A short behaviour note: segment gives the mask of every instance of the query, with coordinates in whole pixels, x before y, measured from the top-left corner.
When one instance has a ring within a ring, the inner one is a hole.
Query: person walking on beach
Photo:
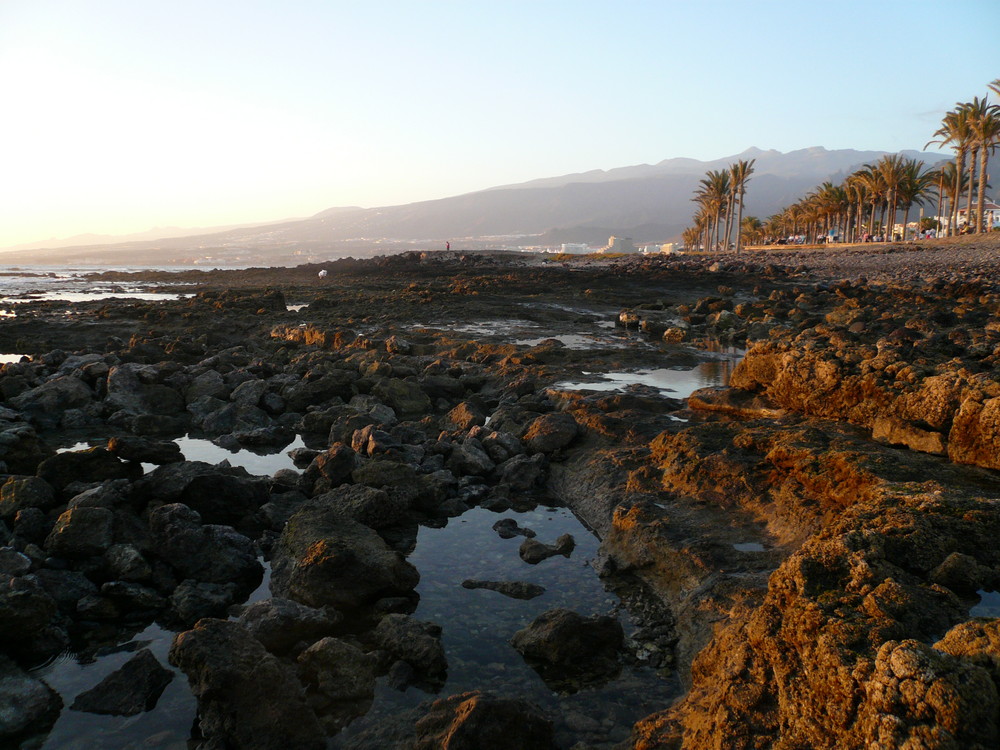
[[[446,241],[446,251],[450,251],[450,241]]]

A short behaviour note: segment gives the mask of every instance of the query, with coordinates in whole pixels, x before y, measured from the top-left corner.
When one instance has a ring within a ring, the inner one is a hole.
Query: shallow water
[[[434,698],[478,688],[535,702],[556,718],[556,733],[568,746],[582,740],[599,749],[625,739],[634,721],[667,704],[680,692],[675,680],[661,678],[651,668],[625,666],[618,677],[605,685],[586,689],[572,695],[556,696],[508,643],[510,637],[544,611],[556,607],[568,607],[584,615],[618,613],[627,635],[636,629],[615,594],[606,591],[589,562],[597,554],[598,540],[565,508],[538,507],[533,511],[496,513],[477,507],[439,528],[421,527],[409,560],[420,570],[419,605],[413,617],[440,623],[449,666],[447,682],[439,695],[430,695],[413,686],[399,693],[379,678],[373,709],[333,738],[334,747],[346,746],[363,731],[392,720],[399,712]],[[185,677],[167,664],[167,654],[174,634],[153,623],[132,637],[125,635],[113,646],[91,655],[65,654],[33,672],[61,693],[66,707],[42,746],[43,750],[76,750],[140,748],[186,749],[197,707]],[[146,645],[164,666],[176,674],[153,710],[134,717],[99,716],[68,709],[78,694],[90,689]],[[269,456],[246,450],[231,452],[201,438],[186,436],[177,440],[186,458],[214,463],[224,459],[255,474],[268,475],[293,465],[287,454],[301,439]],[[524,563],[517,553],[523,538],[503,539],[491,528],[499,518],[515,518],[520,526],[535,529],[539,541],[550,544],[563,533],[573,534],[577,545],[570,558],[556,556],[534,566]],[[510,599],[494,591],[465,589],[460,584],[466,579],[525,581],[545,586],[545,594],[528,601]],[[265,566],[265,580],[247,601],[268,598],[269,567]],[[77,443],[68,449],[86,448],[88,443]]]
[[[683,399],[688,397],[696,390],[706,387],[727,385],[734,369],[743,355],[739,352],[716,360],[701,363],[693,368],[677,369],[658,368],[652,369],[643,369],[627,372],[595,373],[583,373],[589,380],[571,381],[563,381],[555,384],[555,388],[571,390],[622,391],[632,385],[643,385],[655,388],[666,396]]]
[[[970,617],[989,617],[996,618],[1000,617],[1000,591],[995,591],[981,590],[977,592],[980,598],[980,602],[971,608],[969,613]]]

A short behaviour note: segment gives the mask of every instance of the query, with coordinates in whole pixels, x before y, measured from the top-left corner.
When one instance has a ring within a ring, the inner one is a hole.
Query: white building
[[[611,236],[607,245],[599,252],[604,253],[613,253],[617,254],[634,253],[639,252],[633,243],[631,238],[620,238],[615,236]]]
[[[584,243],[561,243],[561,253],[566,254],[588,254],[592,252],[590,246]]]

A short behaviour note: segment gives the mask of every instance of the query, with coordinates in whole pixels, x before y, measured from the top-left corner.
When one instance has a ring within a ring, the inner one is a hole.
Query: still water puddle
[[[742,354],[701,363],[694,368],[684,369],[669,369],[665,368],[643,369],[629,372],[597,373],[585,372],[581,374],[595,380],[565,381],[554,384],[556,388],[568,390],[622,391],[633,385],[643,385],[658,389],[663,395],[675,398],[687,398],[696,390],[706,387],[728,385],[732,373]]]
[[[681,691],[675,679],[665,679],[649,667],[628,665],[610,682],[569,695],[556,695],[508,643],[513,634],[549,608],[566,607],[585,615],[617,613],[628,636],[637,629],[615,594],[607,592],[589,562],[596,556],[599,542],[567,509],[540,507],[530,511],[497,513],[476,507],[442,527],[421,527],[409,559],[420,571],[419,605],[413,616],[440,624],[448,663],[448,680],[439,695],[430,695],[413,686],[401,692],[389,687],[385,677],[379,679],[372,709],[331,739],[333,748],[368,747],[364,732],[394,720],[399,714],[428,700],[474,689],[531,700],[554,718],[557,737],[567,747],[582,741],[595,748],[609,748],[626,738],[634,721],[669,704]],[[41,750],[64,750],[146,748],[187,749],[197,708],[185,676],[168,665],[167,656],[174,634],[153,623],[133,636],[126,635],[97,653],[66,653],[34,672],[60,693],[66,705]],[[176,674],[152,710],[133,717],[100,716],[68,709],[77,695],[95,686],[143,647],[148,647],[164,667]],[[246,450],[231,452],[203,439],[188,436],[176,440],[187,459],[216,463],[224,459],[255,474],[268,475],[293,465],[286,452],[302,444],[300,438],[276,454],[262,455]],[[499,518],[514,518],[520,526],[534,529],[540,542],[551,543],[559,536],[570,532],[577,542],[571,557],[556,556],[533,566],[523,562],[517,553],[523,538],[503,539],[491,528]],[[530,582],[545,587],[545,593],[530,601],[512,599],[490,590],[462,588],[465,579]],[[268,598],[269,566],[265,565],[265,580],[248,601]],[[70,449],[86,448],[88,443],[78,443]]]

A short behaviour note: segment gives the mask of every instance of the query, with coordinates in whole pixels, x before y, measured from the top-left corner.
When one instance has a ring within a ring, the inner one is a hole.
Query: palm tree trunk
[[[970,155],[969,170],[969,183],[967,192],[966,211],[967,222],[966,226],[967,230],[971,227],[972,215],[973,196],[974,188],[975,166],[978,154],[978,148],[973,148]]]
[[[979,181],[977,197],[977,218],[975,231],[977,234],[985,231],[984,223],[985,195],[985,187],[987,179],[988,148],[980,148]]]
[[[741,189],[738,199],[738,212],[736,224],[736,230],[735,251],[737,255],[740,253],[741,247],[741,232],[743,208],[743,193]]]
[[[949,222],[948,236],[952,236],[957,235],[958,212],[961,193],[961,181],[964,171],[965,150],[959,149],[956,155],[956,169],[955,182],[953,194],[953,202]]]

